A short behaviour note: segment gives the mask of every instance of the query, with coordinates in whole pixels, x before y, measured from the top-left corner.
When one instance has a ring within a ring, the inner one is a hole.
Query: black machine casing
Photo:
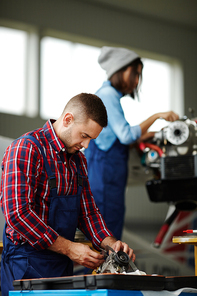
[[[177,156],[171,156],[161,157],[161,179],[165,180],[165,179],[169,180],[173,179],[184,179],[193,178],[197,177],[197,155],[187,155],[181,156],[183,155],[179,155]]]
[[[14,289],[22,291],[27,290],[59,290],[82,289],[92,290],[101,289],[129,290],[145,290],[160,291],[164,289],[165,281],[165,276],[154,276],[148,275],[142,276],[136,275],[114,274],[99,274],[97,275],[90,275],[72,276],[55,278],[51,278],[43,279],[45,278],[37,279],[17,280],[13,282]]]
[[[143,276],[136,275],[114,274],[101,274],[97,275],[90,275],[74,276],[51,278],[47,278],[19,280],[14,281],[13,283],[15,291],[21,291],[44,290],[64,290],[83,289],[90,290],[103,289],[126,290],[139,290],[160,291],[165,290],[172,291],[183,288],[187,287],[192,288],[197,288],[197,283],[196,276],[176,277],[166,277],[158,275],[156,276],[147,275]]]
[[[163,180],[161,179],[157,180],[153,179],[146,182],[146,186],[150,200],[153,202],[172,202],[181,210],[192,210],[196,208],[197,204],[197,178],[187,178],[183,179],[167,179]]]

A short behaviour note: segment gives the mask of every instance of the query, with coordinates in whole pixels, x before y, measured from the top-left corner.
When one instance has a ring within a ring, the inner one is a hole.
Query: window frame
[[[0,26],[8,28],[21,30],[24,31],[28,34],[27,46],[27,50],[28,54],[26,58],[26,66],[27,82],[25,88],[25,92],[26,96],[25,102],[24,115],[30,118],[35,118],[37,117],[42,118],[40,114],[41,99],[40,97],[41,89],[40,80],[41,64],[40,60],[41,56],[41,41],[43,37],[52,37],[73,42],[81,43],[87,45],[99,47],[103,47],[103,42],[95,39],[91,39],[80,36],[59,32],[52,30],[45,30],[41,31],[37,28],[33,26],[26,25],[19,23],[7,22],[0,20]],[[183,69],[181,63],[177,60],[169,57],[165,57],[154,53],[149,53],[136,49],[132,49],[138,52],[138,54],[144,58],[168,62],[171,66],[171,79],[173,82],[171,86],[171,90],[172,94],[170,102],[171,102],[171,109],[176,111],[180,116],[184,115],[184,97]],[[109,44],[105,43],[106,46],[118,46],[124,47],[124,45],[116,44]]]

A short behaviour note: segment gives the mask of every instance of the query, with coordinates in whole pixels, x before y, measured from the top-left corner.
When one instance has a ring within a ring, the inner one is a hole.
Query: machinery
[[[148,167],[154,169],[157,174],[162,180],[169,179],[180,179],[197,177],[197,162],[196,158],[197,152],[197,127],[196,122],[191,120],[184,117],[184,118],[171,123],[160,131],[156,133],[154,137],[150,143],[141,143],[139,148],[145,152],[144,159],[144,164]]]
[[[140,275],[145,275],[145,273],[139,270],[138,269],[133,262],[126,253],[122,251],[118,251],[117,254],[110,246],[106,245],[105,249],[106,250],[102,249],[101,250],[105,258],[105,262],[99,266],[99,267],[96,271],[96,273],[130,273]],[[109,254],[108,252],[110,251],[111,253]]]
[[[167,202],[174,205],[174,210],[166,220],[155,240],[154,246],[159,247],[170,225],[177,216],[180,211],[191,211],[197,209],[197,125],[195,120],[191,120],[185,117],[184,118],[171,123],[160,131],[156,133],[151,141],[146,143],[143,142],[139,144],[139,148],[142,152],[141,161],[144,166],[153,170],[153,179],[146,181],[146,187],[150,200],[154,202]]]

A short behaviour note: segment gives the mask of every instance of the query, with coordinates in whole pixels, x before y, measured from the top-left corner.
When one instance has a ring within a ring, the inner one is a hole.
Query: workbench
[[[174,236],[172,240],[174,244],[175,243],[182,244],[187,244],[194,245],[194,249],[195,265],[195,276],[197,276],[197,236],[190,235],[187,235],[183,236]]]
[[[2,253],[3,249],[3,243],[4,242],[0,241],[0,255]]]
[[[197,291],[192,293],[190,292],[183,292],[176,294],[174,293],[176,292],[162,291],[138,291],[118,290],[103,289],[100,289],[96,290],[47,290],[40,291],[42,290],[28,291],[13,291],[9,292],[9,296],[23,296],[21,295],[28,296],[79,296],[172,296],[176,295],[185,296],[193,296],[197,295]]]
[[[8,296],[64,296],[62,295],[71,296],[179,296],[177,295],[186,296],[191,296],[191,291],[193,295],[197,295],[197,287],[196,276],[188,277],[166,277],[162,276],[140,275],[109,274],[98,274],[96,275],[90,275],[72,276],[52,278],[46,278],[17,280],[13,282],[14,291],[10,292]]]

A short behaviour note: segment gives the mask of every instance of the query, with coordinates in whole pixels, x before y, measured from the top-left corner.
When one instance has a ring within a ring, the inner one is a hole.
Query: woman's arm
[[[146,132],[151,125],[158,119],[161,118],[166,120],[167,121],[173,122],[174,121],[179,119],[179,115],[173,112],[174,111],[171,111],[167,112],[163,112],[157,113],[151,116],[140,124],[141,129],[142,133],[142,135]]]

